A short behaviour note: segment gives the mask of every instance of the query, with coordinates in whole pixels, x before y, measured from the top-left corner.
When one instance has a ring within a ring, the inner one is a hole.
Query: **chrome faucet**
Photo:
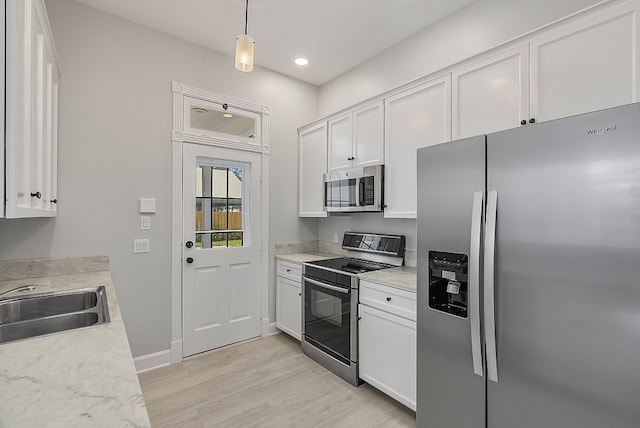
[[[8,295],[17,292],[30,291],[35,289],[37,287],[34,285],[28,285],[26,286],[22,286],[11,289],[2,293],[0,293],[0,299],[4,298]]]

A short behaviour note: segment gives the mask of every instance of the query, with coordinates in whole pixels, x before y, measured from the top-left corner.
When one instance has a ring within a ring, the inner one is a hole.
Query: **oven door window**
[[[311,339],[312,343],[346,364],[350,364],[350,346],[351,292],[345,289],[349,293],[344,293],[332,290],[304,281],[305,290],[304,315],[304,333],[307,339]]]

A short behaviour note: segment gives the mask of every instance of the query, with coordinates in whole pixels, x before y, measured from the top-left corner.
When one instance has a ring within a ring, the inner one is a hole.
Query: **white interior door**
[[[261,235],[260,231],[261,171],[261,154],[209,146],[184,143],[183,148],[183,265],[182,273],[183,307],[183,357],[255,337],[260,335],[260,309]]]

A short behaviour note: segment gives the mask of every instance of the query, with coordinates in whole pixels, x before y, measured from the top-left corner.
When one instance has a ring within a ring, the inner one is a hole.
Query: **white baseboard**
[[[171,364],[178,363],[182,361],[183,357],[182,339],[177,341],[175,341],[171,342],[170,347],[171,345],[170,352],[170,360]]]
[[[170,354],[170,350],[166,350],[158,352],[149,354],[134,358],[134,362],[136,369],[137,373],[141,373],[147,371],[157,368],[168,366],[171,362]]]
[[[271,324],[269,318],[265,318],[261,319],[261,327],[260,325],[261,331],[261,336],[264,337],[271,335],[271,331],[273,324]]]
[[[274,335],[279,334],[282,332],[276,327],[276,323],[274,322],[269,325],[269,335]]]

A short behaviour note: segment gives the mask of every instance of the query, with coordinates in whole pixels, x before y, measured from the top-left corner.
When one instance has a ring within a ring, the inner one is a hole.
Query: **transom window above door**
[[[214,137],[254,142],[258,139],[258,135],[260,116],[254,113],[236,108],[225,103],[220,104],[192,98],[186,98],[184,106],[185,132],[192,134],[203,135],[208,135]]]
[[[250,168],[248,164],[218,160],[198,158],[195,170],[196,177],[195,202],[196,206],[195,215],[196,248],[203,249],[208,249],[216,247],[240,247],[247,245],[247,237],[244,231],[247,227],[248,211],[247,195],[249,190],[245,184],[249,182]]]

